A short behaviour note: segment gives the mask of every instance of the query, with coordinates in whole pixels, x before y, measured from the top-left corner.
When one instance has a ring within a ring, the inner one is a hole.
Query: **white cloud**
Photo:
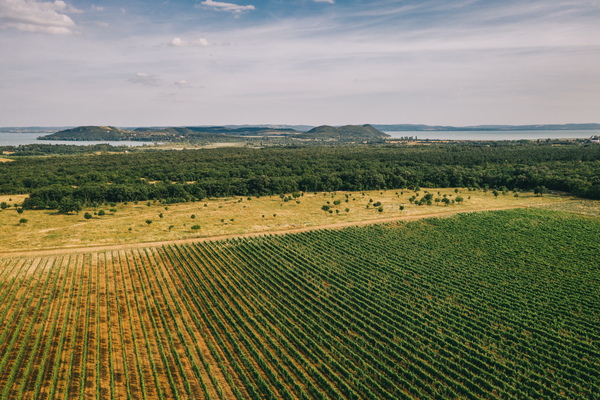
[[[127,79],[130,81],[130,82],[140,84],[147,86],[160,86],[161,84],[161,80],[155,75],[150,74],[142,72],[138,72],[134,78]]]
[[[324,3],[335,4],[335,1],[333,0],[312,0],[315,2],[320,3]]]
[[[92,5],[92,8],[91,6],[92,11],[104,11],[104,7],[100,6]]]
[[[169,44],[169,46],[176,47],[207,47],[212,45],[208,40],[204,38],[200,38],[196,40],[187,41],[182,39],[178,37],[175,37]]]
[[[174,81],[174,85],[178,87],[179,88],[192,88],[192,86],[185,80],[179,80],[175,82]]]
[[[235,13],[240,13],[246,11],[255,10],[255,7],[252,5],[248,5],[244,6],[231,3],[221,2],[210,0],[206,0],[201,3],[201,5],[209,7],[221,11],[225,11]]]
[[[0,0],[0,26],[10,27],[24,32],[58,34],[72,34],[76,24],[65,12],[76,13],[80,11],[68,5],[64,1],[58,0],[51,2],[45,2],[18,0]]]

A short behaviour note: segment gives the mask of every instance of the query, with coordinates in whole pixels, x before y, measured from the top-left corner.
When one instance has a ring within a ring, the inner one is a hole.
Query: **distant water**
[[[418,139],[443,140],[491,140],[495,141],[516,140],[575,139],[580,138],[582,139],[589,138],[595,135],[600,135],[600,131],[596,130],[541,130],[539,131],[385,131],[393,138],[413,137]]]
[[[75,141],[53,140],[38,140],[37,137],[48,135],[49,133],[30,132],[14,133],[0,132],[0,146],[15,146],[29,144],[44,144],[57,145],[57,144],[85,146],[99,144],[109,144],[115,146],[127,146],[131,147],[136,146],[153,145],[153,142],[127,141]]]

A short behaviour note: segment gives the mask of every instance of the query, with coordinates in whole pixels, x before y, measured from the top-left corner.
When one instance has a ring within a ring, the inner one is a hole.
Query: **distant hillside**
[[[336,127],[325,125],[314,128],[305,133],[297,136],[298,138],[305,139],[338,140],[336,141],[379,141],[390,136],[376,129],[372,126],[367,124],[362,126],[356,125],[348,125],[340,127]]]
[[[528,131],[551,130],[600,130],[600,124],[594,123],[589,123],[585,124],[559,124],[537,125],[485,125],[458,127],[450,126],[436,126],[424,125],[404,124],[374,125],[375,128],[384,131]]]
[[[229,137],[260,136],[294,135],[301,133],[290,128],[285,129],[264,127],[247,127],[231,128],[218,126],[216,127],[176,127],[154,128],[140,127],[129,130],[125,130],[112,127],[96,126],[83,126],[75,128],[63,130],[39,138],[45,140],[98,141],[121,141],[126,140],[130,141],[173,142],[187,140],[217,140]]]
[[[129,140],[128,138],[134,132],[119,129],[114,127],[106,126],[80,126],[80,127],[64,130],[38,138],[44,140],[61,140],[84,141],[88,141],[92,140],[95,141],[103,140],[112,141]]]

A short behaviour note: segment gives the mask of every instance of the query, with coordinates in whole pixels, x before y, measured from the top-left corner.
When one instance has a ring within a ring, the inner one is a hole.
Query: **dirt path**
[[[164,241],[146,242],[123,244],[90,246],[80,247],[63,247],[51,248],[43,250],[32,250],[4,251],[0,248],[0,257],[46,255],[72,253],[73,252],[91,252],[103,250],[109,251],[127,249],[150,247],[158,247],[171,244],[183,244],[197,242],[222,240],[240,237],[251,237],[292,233],[297,233],[315,230],[326,229],[340,229],[352,226],[360,226],[400,221],[411,221],[425,218],[440,217],[446,217],[461,213],[496,211],[521,208],[537,208],[547,204],[537,204],[533,206],[526,205],[522,206],[492,207],[484,209],[474,210],[455,209],[445,212],[393,217],[358,221],[300,227],[292,227],[285,229],[278,229],[240,234],[219,235]]]

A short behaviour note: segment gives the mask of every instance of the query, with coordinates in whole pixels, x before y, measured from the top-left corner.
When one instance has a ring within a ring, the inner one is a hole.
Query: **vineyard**
[[[600,399],[600,220],[547,210],[531,209],[458,215],[452,217],[291,234],[169,246],[0,258],[0,399],[107,399],[428,399]]]

